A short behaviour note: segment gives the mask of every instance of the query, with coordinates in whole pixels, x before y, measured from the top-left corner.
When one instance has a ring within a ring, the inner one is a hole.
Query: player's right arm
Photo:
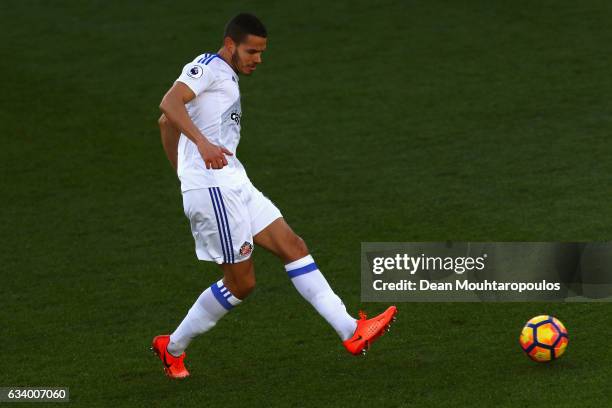
[[[163,113],[158,121],[161,137],[162,145],[169,161],[171,165],[175,172],[177,171],[178,157],[178,145],[180,137],[180,131],[173,126]]]
[[[225,148],[211,143],[200,131],[192,121],[186,109],[185,105],[196,97],[191,88],[183,82],[177,81],[164,96],[160,104],[160,108],[166,117],[176,128],[193,142],[197,147],[203,159],[207,169],[220,169],[229,163],[224,155],[232,155],[232,153]]]

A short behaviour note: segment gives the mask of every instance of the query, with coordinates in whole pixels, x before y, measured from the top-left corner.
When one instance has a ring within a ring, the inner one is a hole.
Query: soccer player
[[[190,222],[197,258],[219,264],[224,276],[201,293],[173,334],[156,336],[151,347],[162,361],[167,376],[182,379],[190,374],[184,366],[185,350],[194,337],[209,330],[225,315],[240,304],[253,290],[255,283],[254,266],[251,257],[255,244],[273,253],[284,263],[286,272],[297,290],[336,331],[348,351],[356,356],[365,352],[372,343],[388,329],[397,311],[394,305],[370,320],[361,312],[359,321],[351,317],[320,271],[303,240],[293,232],[273,203],[253,186],[236,154],[241,128],[241,110],[238,74],[250,75],[257,69],[266,48],[267,31],[258,18],[242,12],[226,24],[222,48],[216,53],[204,53],[185,65],[179,77],[163,98],[160,107],[163,113],[159,120],[162,142],[168,158],[180,178],[184,211]]]

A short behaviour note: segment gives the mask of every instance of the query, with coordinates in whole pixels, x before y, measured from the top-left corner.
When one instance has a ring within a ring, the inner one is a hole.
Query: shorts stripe
[[[222,230],[222,226],[219,220],[219,216],[217,208],[213,194],[212,188],[208,188],[209,192],[213,206],[214,211],[219,233],[221,244],[222,251],[223,253],[224,263],[228,263],[228,258],[226,252],[226,248],[224,244],[224,239]]]
[[[218,187],[212,187],[213,195],[215,199],[217,209],[219,212],[219,217],[221,221],[221,227],[223,231],[223,237],[227,254],[227,258],[226,263],[235,263],[232,244],[231,233],[229,225],[229,221],[220,190]]]
[[[227,214],[222,195],[218,187],[217,186],[217,191],[221,204],[225,218],[226,225],[227,231],[227,236],[229,239],[229,245],[230,251],[229,251],[231,258],[231,263],[235,263],[235,260],[233,250],[233,246],[229,224]]]
[[[217,210],[219,214],[222,237],[224,245],[225,245],[226,259],[225,263],[234,263],[232,252],[231,242],[231,238],[228,239],[229,233],[229,229],[227,215],[221,208],[221,201],[220,192],[217,186],[212,188],[213,195],[216,205]]]
[[[218,196],[217,187],[211,187],[212,192],[216,208],[219,214],[221,232],[222,244],[225,249],[227,256],[223,263],[232,263],[231,254],[231,248],[228,241],[226,229],[226,219],[223,212],[221,208],[220,201]]]

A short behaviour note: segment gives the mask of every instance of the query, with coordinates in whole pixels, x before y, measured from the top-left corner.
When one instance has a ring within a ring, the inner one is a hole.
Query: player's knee
[[[285,261],[292,261],[300,259],[308,255],[309,253],[308,247],[303,239],[297,235],[294,235],[293,239],[290,246],[287,256],[288,259]]]

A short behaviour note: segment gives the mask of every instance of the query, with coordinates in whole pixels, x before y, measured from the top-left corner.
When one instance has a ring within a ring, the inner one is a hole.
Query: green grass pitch
[[[213,265],[197,263],[177,181],[163,155],[157,128],[158,104],[184,64],[202,52],[218,50],[225,21],[239,10],[255,11],[269,28],[269,43],[263,64],[251,78],[242,78],[243,129],[239,155],[255,184],[278,205],[291,226],[305,239],[323,272],[353,313],[362,308],[376,314],[387,305],[359,302],[359,254],[361,241],[515,240],[520,241],[607,240],[611,238],[612,110],[612,5],[606,1],[356,1],[287,3],[277,2],[13,1],[0,2],[2,97],[0,101],[2,182],[0,319],[2,330],[0,386],[69,386],[72,406],[294,406],[397,406],[598,407],[610,405],[612,372],[612,304],[399,304],[398,322],[365,359],[349,357],[331,329],[294,290],[279,262],[259,248],[255,253],[258,286],[251,298],[189,347],[188,364],[193,376],[184,382],[169,381],[148,349],[152,336],[173,330],[200,292],[221,275]],[[568,327],[571,340],[565,357],[551,365],[536,365],[519,349],[518,336],[524,321],[540,313],[556,314]]]

